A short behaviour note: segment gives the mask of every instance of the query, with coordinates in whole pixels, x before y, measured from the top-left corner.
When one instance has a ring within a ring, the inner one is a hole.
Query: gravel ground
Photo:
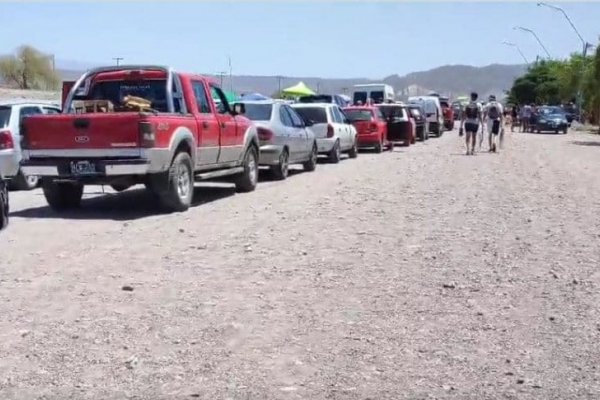
[[[461,399],[600,399],[600,181],[599,177],[600,137],[578,133],[563,135],[510,134],[501,153],[466,156],[455,131],[425,143],[379,155],[366,153],[336,165],[320,164],[315,173],[296,173],[285,182],[264,181],[254,193],[235,195],[229,187],[197,186],[198,203],[184,214],[159,215],[143,191],[133,189],[119,195],[103,194],[91,186],[82,210],[61,216],[48,210],[40,191],[11,193],[12,213],[9,229],[0,234],[0,399]]]

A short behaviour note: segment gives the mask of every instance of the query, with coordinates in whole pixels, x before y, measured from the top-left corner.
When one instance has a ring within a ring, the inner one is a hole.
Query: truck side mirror
[[[243,103],[235,103],[233,107],[233,114],[236,115],[241,115],[245,114],[245,104]]]

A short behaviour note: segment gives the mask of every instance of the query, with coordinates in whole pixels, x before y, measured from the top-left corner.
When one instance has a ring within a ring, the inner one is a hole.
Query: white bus
[[[382,84],[358,84],[353,86],[352,93],[352,104],[366,104],[369,98],[374,104],[391,103],[395,101],[395,95],[393,87],[391,85],[380,83]]]

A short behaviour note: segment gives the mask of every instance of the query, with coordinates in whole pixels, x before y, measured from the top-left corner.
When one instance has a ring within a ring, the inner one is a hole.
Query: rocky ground
[[[501,153],[467,156],[455,131],[425,143],[379,155],[366,153],[336,165],[320,164],[314,173],[296,173],[285,182],[263,181],[254,193],[235,195],[229,187],[197,186],[196,203],[187,213],[160,215],[142,191],[135,189],[116,195],[91,186],[81,211],[61,215],[50,212],[40,191],[11,193],[12,213],[9,228],[0,235],[0,399],[474,399],[600,399],[600,215],[600,136],[572,132],[567,135],[510,134]]]

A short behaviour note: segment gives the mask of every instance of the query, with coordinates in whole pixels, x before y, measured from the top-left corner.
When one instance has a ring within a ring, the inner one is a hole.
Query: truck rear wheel
[[[235,180],[236,192],[250,192],[255,190],[258,180],[258,157],[256,148],[254,146],[250,146],[246,151],[244,158],[243,166],[244,170],[240,176]]]
[[[42,186],[43,192],[49,206],[55,210],[63,210],[80,207],[80,205],[83,193],[84,185],[79,183],[63,182],[56,182],[50,178],[44,178],[42,181]]]
[[[168,172],[168,180],[166,190],[162,190],[157,193],[161,206],[168,211],[178,212],[187,210],[191,204],[193,196],[194,186],[194,182],[191,157],[187,152],[180,152],[174,158]],[[156,191],[157,187],[155,184],[150,187]]]

